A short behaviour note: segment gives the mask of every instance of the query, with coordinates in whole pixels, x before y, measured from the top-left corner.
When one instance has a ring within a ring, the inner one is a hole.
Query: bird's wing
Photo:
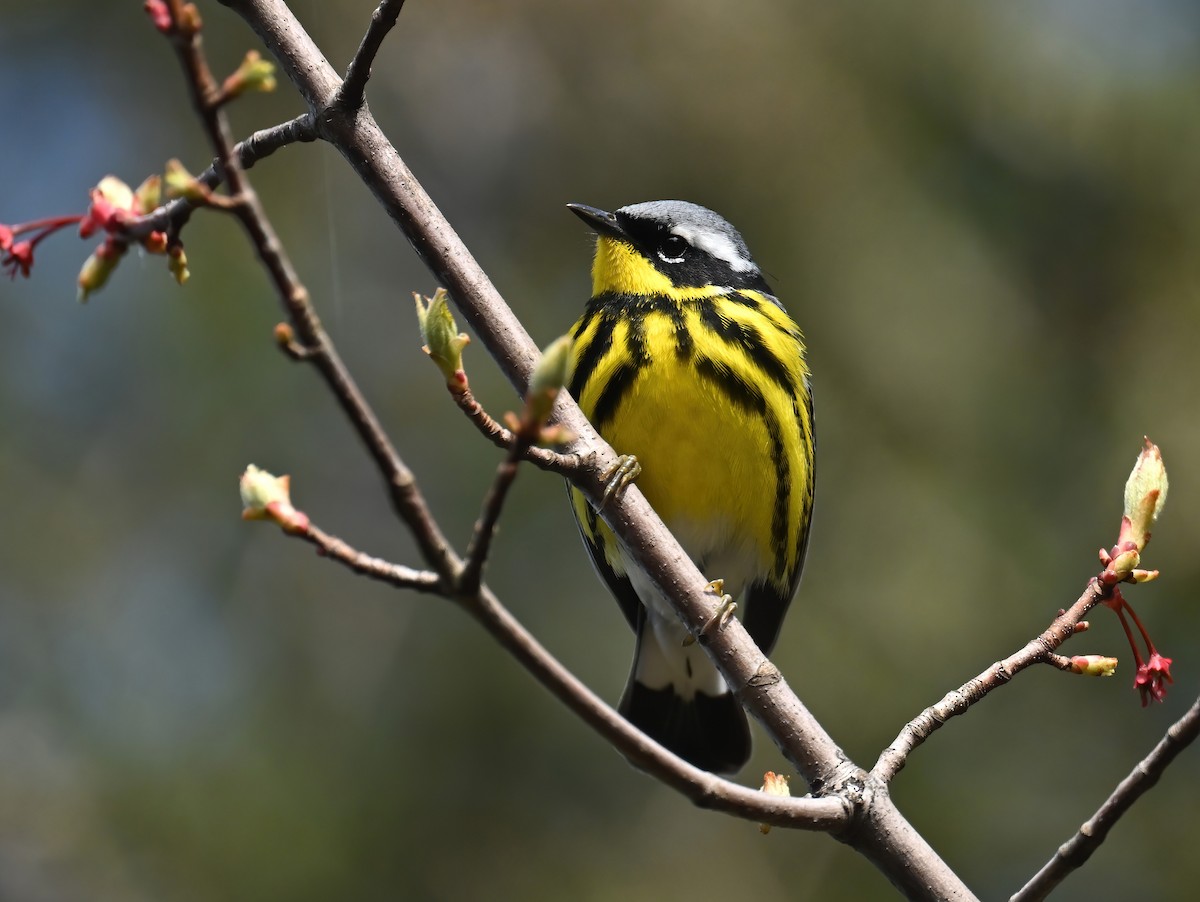
[[[782,585],[768,579],[752,583],[745,594],[744,603],[743,624],[756,643],[765,653],[770,654],[778,638],[784,617],[800,583],[808,547],[813,506],[811,502],[806,517],[799,534],[795,564]],[[807,472],[809,497],[812,498],[815,484],[815,446],[814,453],[808,464]],[[810,391],[808,398],[809,423],[813,418],[812,395]]]
[[[642,607],[641,601],[628,577],[615,571],[607,559],[603,545],[600,540],[600,521],[594,510],[586,501],[578,490],[568,486],[568,490],[571,496],[573,512],[577,512],[581,504],[586,508],[588,520],[586,524],[576,515],[576,522],[585,546],[594,567],[618,603],[631,628],[637,631]]]

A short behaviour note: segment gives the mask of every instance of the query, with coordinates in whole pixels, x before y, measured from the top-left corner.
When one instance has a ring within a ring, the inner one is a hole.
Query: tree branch
[[[547,651],[503,606],[485,587],[476,597],[459,599],[465,609],[546,688],[634,764],[701,807],[734,815],[745,819],[785,827],[836,832],[846,827],[851,816],[848,803],[838,798],[794,798],[774,796],[742,786],[695,767],[667,750],[633,726],[595,694]]]
[[[757,822],[796,829],[836,832],[846,826],[850,816],[849,804],[839,798],[779,797],[744,787],[692,766],[643,734],[597,696],[554,657],[518,622],[487,587],[470,593],[447,596],[435,573],[412,570],[367,555],[309,523],[304,531],[284,531],[316,546],[322,554],[361,574],[401,587],[443,595],[463,608],[493,636],[539,682],[628,759],[642,769],[702,807]]]
[[[506,428],[488,413],[477,400],[469,388],[449,390],[457,405],[485,438],[497,447],[507,450],[511,449],[518,440],[516,433]],[[536,445],[529,445],[522,450],[521,459],[526,460],[545,471],[569,477],[583,466],[583,460],[576,454],[564,454]]]
[[[430,593],[442,592],[442,584],[438,574],[427,570],[418,570],[389,562],[369,555],[354,548],[344,541],[323,531],[311,523],[303,533],[295,533],[316,547],[321,555],[341,563],[355,572],[398,588]]]
[[[464,566],[459,576],[457,590],[465,595],[474,596],[479,592],[483,568],[489,555],[491,544],[507,494],[517,475],[521,458],[529,443],[520,433],[516,433],[508,454],[499,466],[491,487],[486,495],[481,514],[477,521],[466,553]]]
[[[873,776],[886,784],[903,768],[909,754],[950,719],[965,713],[997,687],[1011,680],[1016,674],[1030,666],[1047,660],[1051,654],[1076,632],[1076,627],[1093,607],[1111,593],[1111,587],[1105,588],[1098,579],[1092,579],[1078,600],[1067,610],[1061,613],[1043,633],[1031,640],[1019,651],[1000,661],[924,710],[905,726],[897,737],[881,754],[871,772]]]
[[[243,171],[250,169],[258,162],[285,147],[295,143],[310,143],[317,139],[310,112],[305,113],[289,121],[259,130],[234,145],[233,153]],[[177,198],[126,226],[125,234],[132,240],[143,238],[155,230],[175,234],[185,225],[196,208],[196,204],[185,198]],[[223,168],[218,157],[196,179],[208,189],[215,189],[221,185]]]
[[[1038,902],[1046,897],[1069,875],[1084,864],[1105,839],[1112,828],[1140,797],[1153,787],[1176,756],[1200,736],[1200,697],[1184,715],[1170,727],[1156,746],[1131,772],[1076,834],[1059,848],[1055,854],[1022,889],[1012,896],[1010,902]]]
[[[371,74],[372,65],[386,35],[395,25],[405,0],[383,0],[372,14],[370,24],[348,68],[342,85],[333,103],[348,112],[357,111],[365,103],[365,89]]]

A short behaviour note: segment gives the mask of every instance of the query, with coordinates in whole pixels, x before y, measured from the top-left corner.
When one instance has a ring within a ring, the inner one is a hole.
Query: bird
[[[804,567],[815,488],[815,448],[812,387],[803,334],[773,293],[739,232],[716,212],[688,201],[666,200],[631,204],[610,212],[580,203],[566,205],[596,234],[590,299],[572,330],[572,372],[567,388],[598,432],[621,456],[604,496],[636,474],[636,484],[698,568],[735,601],[746,630],[764,652],[772,652]],[[661,591],[641,572],[582,491],[569,487],[573,512],[590,559],[636,634],[634,662],[617,710],[633,725],[693,765],[714,773],[736,773],[750,757],[751,740],[745,712],[714,665],[692,637]]]

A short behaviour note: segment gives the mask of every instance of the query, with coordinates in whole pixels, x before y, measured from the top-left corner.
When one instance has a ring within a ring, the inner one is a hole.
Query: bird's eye
[[[658,248],[658,256],[666,263],[677,263],[682,262],[689,247],[688,241],[677,235],[667,235]]]

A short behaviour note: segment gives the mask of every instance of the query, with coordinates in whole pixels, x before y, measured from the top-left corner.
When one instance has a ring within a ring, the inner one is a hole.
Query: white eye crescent
[[[657,253],[660,259],[667,263],[679,263],[683,261],[689,247],[688,242],[682,237],[671,233],[663,240],[658,249]]]

